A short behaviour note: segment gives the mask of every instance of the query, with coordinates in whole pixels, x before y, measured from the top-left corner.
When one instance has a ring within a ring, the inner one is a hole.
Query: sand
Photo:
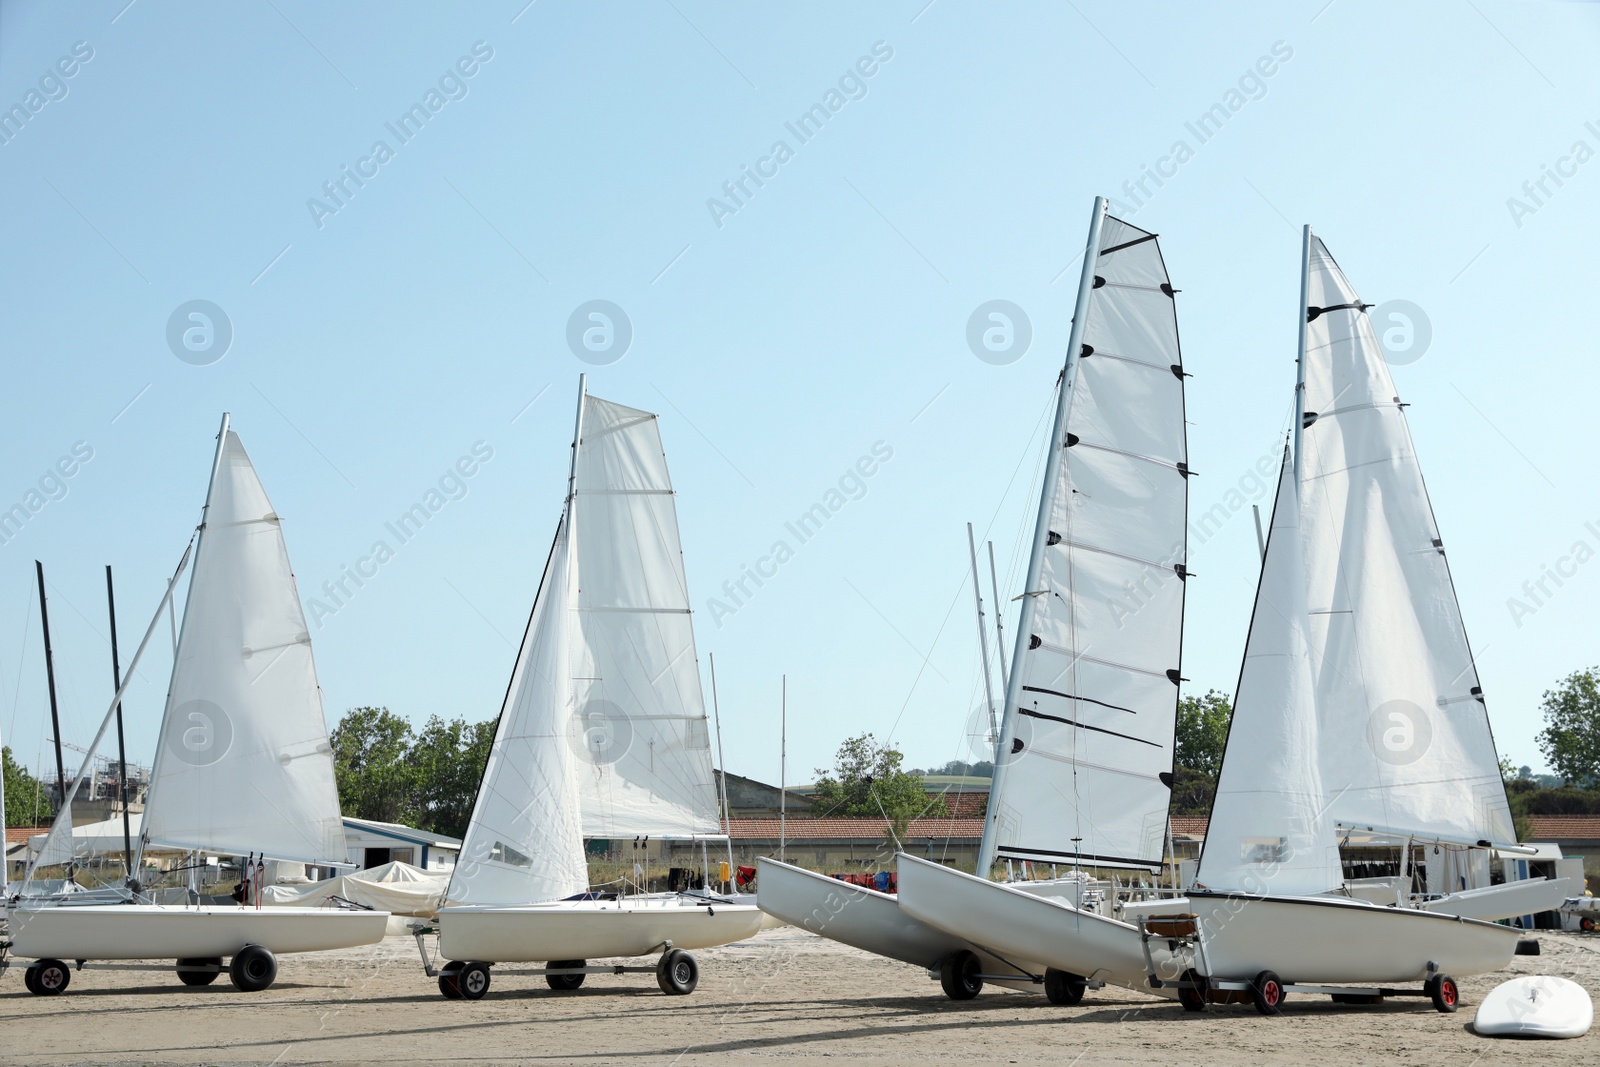
[[[701,964],[700,988],[688,997],[664,997],[651,975],[590,976],[578,992],[552,993],[542,977],[498,974],[487,997],[477,1002],[446,1001],[423,973],[412,940],[399,936],[363,950],[282,957],[278,982],[265,993],[239,994],[224,977],[208,988],[182,988],[171,973],[88,970],[74,974],[69,992],[53,999],[29,995],[15,967],[0,982],[0,1061],[36,1064],[422,1063],[427,1064],[750,1064],[827,1060],[831,1064],[959,1063],[1072,1064],[1287,1064],[1296,1067],[1351,1064],[1488,1065],[1536,1058],[1541,1067],[1600,1062],[1600,1030],[1578,1040],[1538,1042],[1480,1038],[1469,1031],[1474,1007],[1490,988],[1515,974],[1554,974],[1600,991],[1600,935],[1542,933],[1543,956],[1516,958],[1505,972],[1461,980],[1464,1005],[1454,1016],[1436,1013],[1425,999],[1398,999],[1377,1007],[1336,1007],[1326,997],[1291,996],[1281,1017],[1261,1017],[1249,1006],[1217,1006],[1193,1016],[1172,1003],[1125,991],[1093,990],[1077,1008],[1056,1007],[1040,996],[988,990],[971,1002],[950,1002],[923,972],[783,927],[746,942],[695,953]]]

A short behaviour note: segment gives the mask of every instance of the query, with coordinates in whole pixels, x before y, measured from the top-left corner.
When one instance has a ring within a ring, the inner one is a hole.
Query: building
[[[785,791],[775,786],[742,776],[715,770],[719,805],[725,778],[728,805],[734,817],[779,818],[780,808],[785,809],[788,817],[806,817],[812,813],[812,799],[792,789]]]
[[[1563,856],[1583,858],[1589,889],[1600,896],[1600,815],[1530,815],[1527,820],[1531,823],[1533,837],[1540,842],[1549,842],[1560,846]]]
[[[392,823],[345,817],[344,822],[348,861],[360,869],[366,869],[397,861],[427,870],[446,871],[454,868],[462,843],[461,839]]]

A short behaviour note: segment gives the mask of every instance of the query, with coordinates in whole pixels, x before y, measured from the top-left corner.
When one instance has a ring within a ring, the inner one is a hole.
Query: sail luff
[[[1095,197],[1066,353],[1057,389],[1057,401],[1048,450],[1024,590],[1021,596],[1011,675],[995,743],[990,797],[1000,798],[1010,762],[1004,750],[1015,728],[1023,678],[1022,661],[1025,655],[1041,572],[1064,442],[1071,384],[1080,353],[1108,203],[1104,197]],[[1000,813],[998,804],[990,803],[980,844],[976,869],[979,876],[987,878],[996,858]]]

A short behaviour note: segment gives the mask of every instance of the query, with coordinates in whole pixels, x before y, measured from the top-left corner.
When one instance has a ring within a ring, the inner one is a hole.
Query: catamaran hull
[[[661,950],[668,941],[674,949],[702,949],[754,937],[762,926],[762,911],[751,905],[634,904],[629,902],[560,902],[546,904],[494,906],[467,905],[441,908],[438,914],[439,951],[446,960],[487,962],[541,962],[649,955]]]
[[[1521,934],[1517,929],[1472,919],[1329,898],[1253,897],[1190,893],[1184,906],[1197,916],[1200,942],[1196,969],[1209,978],[1248,980],[1269,969],[1287,983],[1339,985],[1376,985],[1426,980],[1431,970],[1457,977],[1491,972],[1509,964]]]
[[[823,937],[885,957],[935,971],[945,959],[961,951],[976,951],[986,980],[1012,988],[1039,991],[1031,976],[1043,974],[1043,967],[1031,961],[1033,956],[1021,952],[1008,956],[1010,964],[969,941],[919,920],[903,908],[895,897],[766,858],[758,858],[758,904],[764,912]],[[1017,973],[1016,981],[995,977]]]
[[[276,954],[342,949],[377,943],[384,935],[388,912],[286,907],[265,909],[203,906],[197,907],[126,904],[101,906],[65,905],[40,908],[13,908],[10,917],[11,954],[28,958],[71,960],[117,960],[230,957],[248,945],[258,945]]]
[[[1075,908],[1069,903],[986,880],[905,855],[898,856],[899,899],[902,910],[929,927],[1003,955],[1024,954],[1046,966],[1088,979],[1167,996],[1176,995],[1171,988],[1151,988],[1141,935],[1133,925]],[[1181,973],[1163,941],[1151,941],[1152,957],[1160,976],[1175,978]]]

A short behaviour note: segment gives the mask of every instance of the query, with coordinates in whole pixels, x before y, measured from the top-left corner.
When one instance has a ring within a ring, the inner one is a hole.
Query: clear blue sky
[[[1061,360],[1091,197],[1117,196],[1135,224],[1158,231],[1175,285],[1190,386],[1192,515],[1210,508],[1281,438],[1292,399],[1300,224],[1312,222],[1368,302],[1407,299],[1425,311],[1433,337],[1423,357],[1395,370],[1448,548],[1501,751],[1538,768],[1539,695],[1568,672],[1600,661],[1593,625],[1600,561],[1587,560],[1521,619],[1506,604],[1582,542],[1600,552],[1594,453],[1596,250],[1600,243],[1600,161],[1572,157],[1575,141],[1600,151],[1600,9],[1591,4],[1336,3],[987,5],[946,0],[770,10],[689,0],[633,4],[329,5],[283,0],[218,5],[110,2],[0,5],[0,106],[29,110],[0,146],[0,343],[5,351],[0,506],[16,504],[80,440],[94,453],[0,550],[0,726],[21,757],[36,765],[49,729],[31,561],[47,565],[66,737],[85,744],[110,694],[102,565],[116,566],[124,647],[134,644],[198,516],[220,413],[228,409],[281,515],[304,598],[360,559],[478,441],[494,456],[313,635],[330,720],[354,704],[481,719],[496,713],[560,506],[578,372],[600,396],[659,412],[676,485],[701,657],[716,653],[729,769],[776,779],[780,674],[790,678],[790,780],[805,780],[847,734],[870,729],[896,740],[916,766],[973,755],[964,728],[980,697],[963,523],[996,540],[1008,598],[1018,586],[1044,414]],[[1247,507],[1191,554],[1185,669],[1191,692],[1234,685],[1257,567]],[[1031,348],[1008,366],[980,362],[965,343],[967,316],[990,299],[1015,301],[1032,320]],[[620,361],[591,367],[568,348],[568,317],[597,298],[624,308],[634,336]],[[223,359],[199,366],[173,355],[167,320],[192,299],[221,306],[234,334]],[[785,529],[879,441],[893,454],[805,545]],[[128,698],[132,752],[148,760],[170,664],[159,641]],[[795,555],[719,627],[707,601],[782,538]],[[842,106],[804,143],[786,127],[837,88]],[[1188,126],[1233,91],[1237,110],[1203,143]],[[437,111],[403,141],[388,129],[432,90]],[[736,206],[721,191],[747,167],[770,175]],[[332,201],[322,192],[345,168],[370,175]],[[1530,201],[1522,188],[1548,168],[1569,172]],[[1144,167],[1174,175],[1130,198]]]

